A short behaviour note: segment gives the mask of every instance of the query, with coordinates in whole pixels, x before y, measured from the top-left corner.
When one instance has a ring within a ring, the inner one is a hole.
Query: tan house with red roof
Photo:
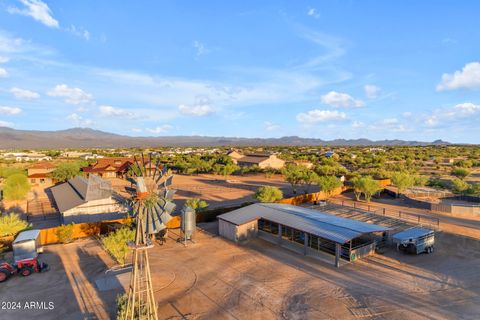
[[[55,183],[54,182],[50,175],[56,168],[56,165],[50,162],[41,161],[32,165],[28,169],[28,177],[29,181],[33,188],[40,187],[44,189],[51,186]]]
[[[105,158],[99,159],[94,163],[86,167],[82,168],[83,172],[84,172],[88,175],[92,173],[97,175],[103,178],[123,178],[128,171],[129,167],[135,162],[132,158],[120,157],[114,157],[110,158]]]

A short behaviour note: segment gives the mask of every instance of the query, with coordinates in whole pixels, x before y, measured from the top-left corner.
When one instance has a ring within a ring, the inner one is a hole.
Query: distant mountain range
[[[120,135],[87,128],[75,128],[57,131],[17,130],[5,127],[0,127],[0,149],[43,149],[66,148],[126,148],[130,147],[187,146],[197,147],[202,146],[209,147],[232,146],[413,146],[436,145],[447,145],[451,143],[440,140],[429,142],[394,140],[384,140],[374,141],[367,139],[338,139],[327,141],[321,139],[307,138],[292,136],[277,138],[247,138],[225,137],[190,136],[135,137]]]

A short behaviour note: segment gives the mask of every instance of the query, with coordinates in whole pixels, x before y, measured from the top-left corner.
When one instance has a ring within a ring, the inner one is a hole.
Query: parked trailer
[[[432,253],[434,249],[434,231],[429,229],[417,227],[413,227],[393,235],[393,243],[396,244],[397,250],[403,251],[405,252],[418,254],[424,252],[428,253]]]

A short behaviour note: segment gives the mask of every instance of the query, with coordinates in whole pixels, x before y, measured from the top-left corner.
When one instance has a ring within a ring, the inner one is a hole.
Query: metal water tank
[[[184,233],[186,240],[190,240],[194,231],[195,231],[196,227],[196,213],[194,209],[187,207],[182,210],[182,221],[181,228]]]

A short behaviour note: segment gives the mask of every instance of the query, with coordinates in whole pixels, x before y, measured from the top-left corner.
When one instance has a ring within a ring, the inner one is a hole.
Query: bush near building
[[[270,203],[275,202],[283,198],[283,194],[281,190],[279,188],[270,186],[266,186],[258,188],[254,196],[259,202],[266,203]]]
[[[128,242],[135,240],[135,231],[127,227],[122,227],[102,238],[102,242],[105,248],[115,259],[121,266],[125,265],[125,261],[128,253],[130,249],[128,246]]]
[[[6,214],[0,215],[0,237],[11,236],[15,235],[22,231],[30,228],[31,226],[29,223],[21,219],[20,216],[14,213],[9,213],[11,214]]]
[[[73,236],[74,232],[74,227],[73,222],[72,224],[64,225],[58,227],[56,231],[56,235],[60,242],[65,244],[73,242],[74,238]]]

